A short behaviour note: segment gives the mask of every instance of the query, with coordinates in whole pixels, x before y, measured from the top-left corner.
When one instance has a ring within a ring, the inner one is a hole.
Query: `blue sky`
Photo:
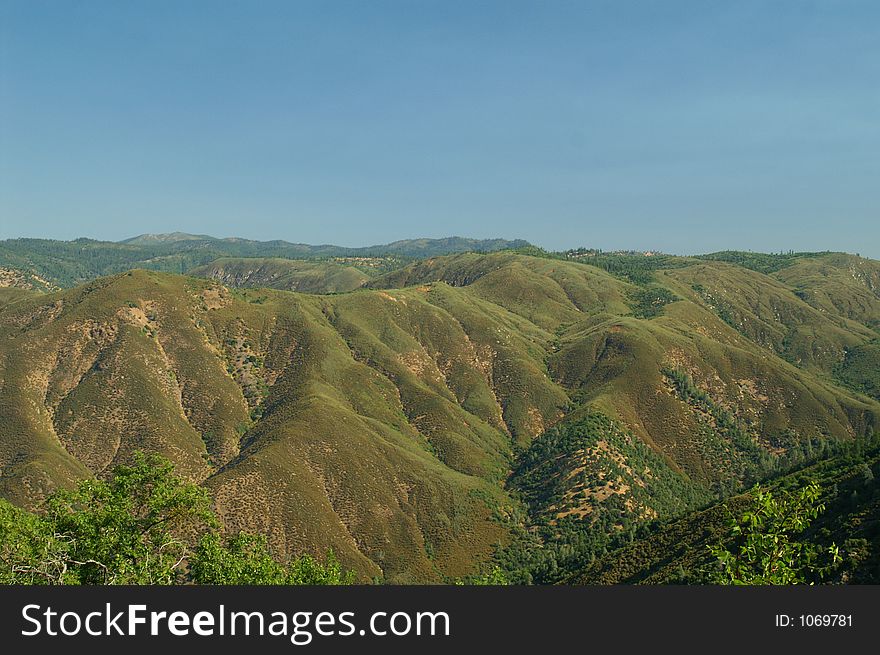
[[[839,1],[475,2],[332,2],[53,2],[0,0],[0,238],[23,236],[118,239],[144,232],[181,231],[316,243],[363,245],[419,236],[519,237],[546,247],[654,248],[682,254],[727,249],[835,249],[880,257],[880,3]]]

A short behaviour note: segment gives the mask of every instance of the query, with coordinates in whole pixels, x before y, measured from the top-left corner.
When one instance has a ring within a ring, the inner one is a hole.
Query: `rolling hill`
[[[685,517],[753,483],[802,466],[837,446],[871,439],[880,417],[876,392],[877,262],[835,253],[804,254],[754,265],[754,258],[530,255],[509,251],[432,256],[368,273],[354,260],[295,262],[272,259],[214,259],[196,272],[210,279],[146,270],[123,271],[59,291],[0,290],[0,495],[30,507],[51,489],[90,475],[102,475],[140,449],[168,455],[185,475],[208,486],[227,528],[266,532],[279,553],[324,553],[329,547],[362,578],[402,583],[448,580],[475,573],[494,559],[526,581],[553,582],[612,548],[619,535]],[[190,247],[202,238],[139,239],[119,249]],[[168,254],[182,262],[199,248]]]
[[[170,234],[145,234],[119,242],[101,241],[85,238],[68,241],[41,239],[11,239],[0,242],[0,269],[14,271],[16,275],[35,280],[38,288],[68,288],[99,277],[138,268],[178,273],[184,273],[222,258],[275,258],[299,260],[330,259],[346,259],[357,267],[383,272],[402,264],[402,260],[469,251],[487,252],[529,246],[524,240],[485,239],[481,240],[459,237],[401,240],[390,244],[356,248],[292,243],[280,240],[258,241],[239,238],[219,238],[175,232]]]
[[[372,278],[362,270],[363,264],[372,263],[382,266],[385,260],[369,259],[364,258],[361,268],[334,262],[254,258],[220,258],[207,265],[190,270],[190,275],[212,279],[232,287],[255,288],[266,287],[304,293],[325,294],[352,291],[362,286]]]

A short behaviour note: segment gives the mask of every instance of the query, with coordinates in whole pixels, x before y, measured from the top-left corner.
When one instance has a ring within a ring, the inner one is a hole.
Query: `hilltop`
[[[207,235],[198,235],[181,232],[152,234],[147,233],[121,240],[117,243],[138,246],[165,244],[192,241],[220,241],[220,239]]]
[[[155,271],[124,271],[61,290],[0,289],[0,495],[31,507],[51,489],[90,475],[102,476],[139,449],[163,453],[188,477],[209,487],[226,528],[267,532],[279,552],[320,554],[330,548],[362,578],[401,582],[438,581],[474,573],[495,559],[532,581],[551,581],[611,547],[617,534],[686,516],[758,481],[795,469],[840,445],[872,439],[880,414],[877,378],[880,262],[836,253],[804,253],[763,271],[728,258],[601,254],[584,257],[505,251],[428,257],[366,272],[354,260],[310,262],[220,260],[201,272],[207,279]],[[243,287],[280,282],[320,294]]]
[[[220,239],[209,236],[177,232],[168,234],[145,234],[117,242],[101,241],[84,238],[68,241],[40,239],[11,239],[0,242],[0,268],[15,271],[17,275],[39,279],[41,288],[68,288],[98,277],[137,268],[178,273],[185,273],[221,258],[276,258],[296,260],[323,260],[337,258],[385,260],[385,267],[402,265],[406,260],[470,251],[488,252],[529,246],[528,242],[521,240],[488,239],[482,240],[459,237],[401,240],[390,244],[353,248],[330,245],[308,245],[277,240],[257,241],[233,237]]]
[[[331,261],[310,261],[275,258],[220,258],[207,265],[192,269],[189,274],[198,277],[211,278],[231,287],[256,288],[265,287],[307,293],[323,294],[345,292],[360,288],[369,281],[375,269],[384,269],[388,264],[388,260],[384,258],[344,258],[336,258]]]

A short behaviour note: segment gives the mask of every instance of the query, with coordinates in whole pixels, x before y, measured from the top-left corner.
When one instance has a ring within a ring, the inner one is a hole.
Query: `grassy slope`
[[[63,294],[31,297],[6,307],[2,320],[3,343],[25,344],[3,350],[3,386],[0,392],[4,422],[2,461],[4,494],[23,504],[38,499],[49,486],[93,473],[100,474],[138,447],[165,453],[193,478],[202,479],[216,492],[218,509],[230,526],[270,531],[278,548],[321,553],[329,546],[366,577],[381,575],[396,581],[427,580],[466,573],[504,537],[502,528],[488,519],[487,499],[502,493],[498,483],[511,450],[507,429],[497,410],[493,425],[459,405],[453,388],[470,399],[461,402],[479,412],[478,395],[493,395],[458,321],[422,299],[401,300],[403,326],[420,325],[438,344],[462,342],[458,351],[387,330],[391,317],[365,312],[361,301],[376,294],[354,294],[334,300],[269,291],[233,293],[211,282],[138,271],[108,278]],[[442,347],[445,385],[433,360],[437,347]],[[527,429],[512,420],[514,432]],[[23,443],[18,434],[33,436]]]
[[[806,302],[824,314],[842,316],[866,326],[874,332],[872,341],[847,347],[843,360],[836,363],[833,372],[837,380],[849,387],[880,400],[880,318],[880,262],[841,253],[832,253],[820,257],[802,260],[776,273],[774,277],[793,287],[796,294]]]
[[[840,315],[875,329],[880,328],[880,262],[842,253],[830,253],[822,256],[803,259],[775,273],[773,277],[792,287],[796,294],[812,306],[831,315]]]
[[[194,276],[213,279],[230,286],[252,288],[266,287],[305,293],[327,294],[351,291],[363,286],[371,277],[355,267],[326,262],[281,259],[253,258],[220,258],[207,265],[195,268],[189,273]]]
[[[587,264],[507,253],[466,254],[427,260],[371,281],[372,288],[326,297],[271,290],[230,290],[213,281],[137,271],[104,278],[63,293],[0,295],[0,461],[2,494],[20,503],[33,502],[52,486],[92,473],[99,475],[140,447],[170,455],[188,475],[209,485],[227,525],[269,532],[276,546],[290,552],[334,550],[363,576],[405,582],[467,574],[510,538],[510,526],[490,515],[515,503],[503,485],[516,455],[554,424],[605,412],[655,453],[665,467],[655,482],[639,478],[652,493],[677,478],[702,493],[716,483],[736,485],[743,476],[729,462],[757,450],[773,458],[809,439],[850,440],[866,432],[880,414],[878,402],[834,383],[835,367],[874,338],[867,322],[819,310],[794,293],[792,283],[720,262],[675,261],[675,268],[652,270],[653,282],[637,284]],[[680,396],[664,372],[683,371],[712,402],[713,411]],[[755,330],[719,316],[718,296],[743,314],[753,310]],[[718,424],[721,411],[754,442],[743,451]],[[647,457],[639,445],[623,440],[614,457]],[[602,456],[591,464],[597,474],[617,463]],[[670,515],[674,510],[660,506],[643,515]]]

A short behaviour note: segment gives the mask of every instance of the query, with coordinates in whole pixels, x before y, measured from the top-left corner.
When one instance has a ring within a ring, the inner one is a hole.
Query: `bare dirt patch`
[[[228,306],[231,302],[230,293],[223,287],[218,286],[205,289],[200,295],[203,304],[207,310],[216,310]]]

